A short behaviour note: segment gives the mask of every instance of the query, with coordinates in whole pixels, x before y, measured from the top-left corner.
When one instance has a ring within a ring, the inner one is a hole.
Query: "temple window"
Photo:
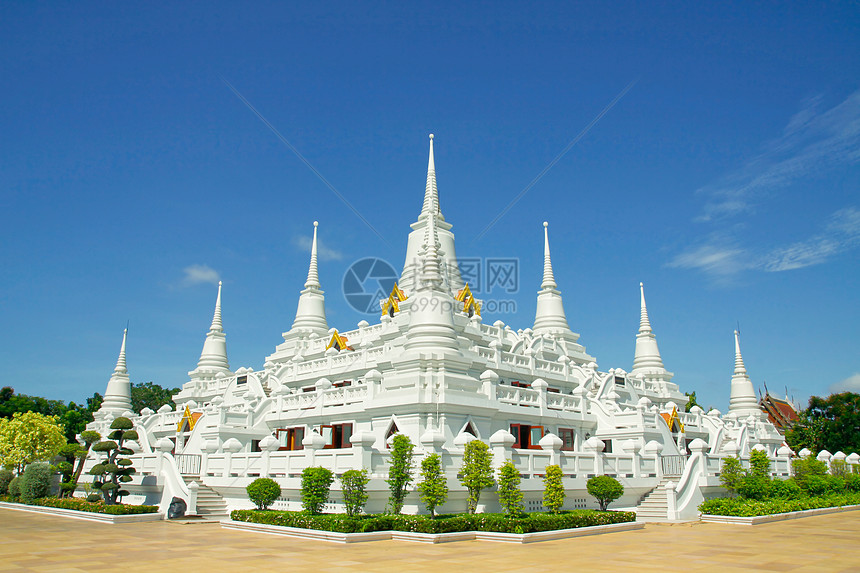
[[[561,451],[573,451],[575,444],[575,433],[573,429],[569,428],[558,428],[558,436],[562,440],[562,444]]]
[[[280,445],[279,450],[281,451],[285,450],[290,451],[303,449],[302,441],[304,437],[304,427],[294,427],[292,428],[280,429],[276,430],[276,436]]]
[[[534,426],[522,424],[510,424],[510,432],[515,438],[514,448],[525,449],[540,449],[539,442],[544,434],[544,430],[543,426]]]
[[[247,382],[248,377],[246,376],[238,376],[236,380],[237,385],[246,384]]]
[[[332,449],[351,448],[350,438],[352,434],[352,423],[343,423],[345,424],[325,425],[321,426],[321,434],[326,442],[325,449]]]

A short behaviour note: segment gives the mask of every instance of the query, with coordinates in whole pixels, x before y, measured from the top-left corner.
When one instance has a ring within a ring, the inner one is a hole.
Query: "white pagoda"
[[[177,406],[131,413],[124,344],[103,405],[91,427],[103,431],[119,414],[132,418],[140,437],[133,460],[138,472],[129,487],[133,500],[168,504],[174,495],[185,499],[192,513],[219,515],[231,509],[251,507],[244,487],[259,476],[269,476],[281,484],[283,495],[274,508],[300,509],[300,474],[305,467],[325,466],[338,475],[349,469],[367,469],[371,476],[368,512],[384,510],[388,496],[387,477],[390,439],[399,432],[416,444],[416,467],[428,453],[441,453],[451,494],[441,512],[464,511],[466,492],[457,479],[465,443],[476,438],[490,445],[497,468],[508,458],[521,470],[526,509],[540,510],[546,465],[559,464],[565,474],[566,508],[596,507],[584,488],[589,476],[614,475],[624,486],[626,495],[613,506],[635,508],[641,519],[678,519],[693,516],[704,495],[718,491],[721,458],[731,454],[747,458],[752,448],[763,448],[772,457],[774,473],[788,476],[791,451],[757,406],[755,392],[744,367],[736,332],[736,357],[729,412],[683,411],[687,400],[664,365],[646,309],[644,287],[640,282],[640,320],[631,372],[616,367],[602,372],[569,326],[550,256],[548,225],[544,222],[544,265],[534,325],[516,330],[499,320],[484,325],[480,304],[459,274],[453,234],[440,209],[431,136],[427,179],[422,208],[408,235],[405,264],[397,285],[381,304],[379,322],[344,331],[329,326],[318,271],[316,222],[307,279],[300,293],[294,322],[259,370],[229,368],[219,285],[214,315],[198,364],[174,400]],[[485,511],[499,510],[496,496],[490,491],[481,497]],[[424,511],[414,490],[408,497],[404,512]],[[328,511],[343,508],[336,479]]]

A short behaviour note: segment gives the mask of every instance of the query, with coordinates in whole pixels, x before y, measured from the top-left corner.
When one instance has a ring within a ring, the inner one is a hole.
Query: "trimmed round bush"
[[[48,463],[31,463],[25,468],[20,488],[21,490],[21,498],[27,501],[49,496],[51,489],[51,484],[53,473]]]
[[[322,510],[323,505],[328,501],[331,485],[334,479],[331,471],[322,467],[307,467],[302,472],[301,487],[302,505],[306,512],[313,515],[320,514]]]
[[[594,476],[587,481],[587,489],[588,493],[597,499],[601,511],[605,511],[609,504],[623,495],[624,488],[618,480],[609,476]]]
[[[20,476],[16,476],[8,483],[8,494],[12,497],[16,498],[20,497]]]
[[[258,510],[265,510],[281,495],[281,488],[275,481],[269,478],[258,478],[252,482],[246,487],[246,491],[251,501],[256,505]]]
[[[90,493],[86,498],[86,501],[93,503],[99,502],[102,498],[99,494],[94,493]]]
[[[11,471],[7,469],[2,469],[0,472],[0,495],[6,495],[8,492],[10,483],[13,479],[13,475]]]
[[[110,425],[110,429],[115,430],[131,430],[133,427],[133,423],[129,418],[120,416],[116,418]]]
[[[92,447],[93,452],[108,452],[112,450],[117,448],[117,443],[111,440],[107,440],[96,443]]]

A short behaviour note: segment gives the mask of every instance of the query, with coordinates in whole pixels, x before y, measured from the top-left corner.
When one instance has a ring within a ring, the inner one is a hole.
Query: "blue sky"
[[[658,3],[423,3],[381,2],[157,4],[4,2],[0,7],[0,204],[5,217],[0,232],[0,382],[21,392],[75,401],[105,389],[128,320],[131,380],[179,387],[195,365],[211,318],[218,278],[224,281],[224,317],[231,367],[259,367],[291,324],[305,275],[312,221],[319,220],[329,324],[347,331],[363,318],[346,303],[340,283],[352,262],[370,255],[402,266],[408,227],[421,209],[429,133],[434,133],[442,210],[455,228],[459,256],[519,259],[520,291],[483,293],[485,299],[515,300],[517,312],[484,316],[522,329],[532,324],[541,271],[542,221],[549,221],[554,264],[570,324],[602,369],[631,366],[639,313],[638,282],[645,281],[650,316],[666,364],[684,391],[696,391],[702,404],[726,410],[733,363],[732,329],[740,322],[745,363],[755,383],[799,399],[845,387],[860,388],[860,193],[860,10],[855,3]],[[631,81],[635,85],[485,235],[480,233]],[[228,80],[380,233],[378,238],[221,80]]]

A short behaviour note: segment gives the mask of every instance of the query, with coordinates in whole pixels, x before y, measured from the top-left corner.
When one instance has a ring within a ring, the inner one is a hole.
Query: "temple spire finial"
[[[318,222],[314,220],[314,230],[311,251],[311,255],[307,279],[305,284],[305,288],[311,288],[320,289],[321,287],[318,274],[318,258],[317,235]]]
[[[739,331],[734,329],[735,351],[735,364],[734,375],[746,376],[747,372],[743,360],[740,348],[739,341]]]
[[[542,289],[553,289],[557,288],[557,284],[555,281],[552,268],[548,238],[548,222],[543,221],[545,239],[544,250],[544,269],[543,274]]]
[[[114,372],[116,374],[127,374],[126,349],[126,345],[128,328],[124,329],[123,338],[120,351]]]
[[[222,318],[221,311],[221,297],[222,281],[219,281],[218,286],[218,290],[213,318],[212,323],[210,327],[210,331],[217,332],[223,332]]]
[[[429,214],[433,213],[441,217],[441,209],[439,204],[438,191],[436,179],[434,153],[433,143],[434,135],[430,133],[429,137],[430,141],[430,145],[425,193],[421,214],[419,218],[428,216]]]
[[[640,288],[640,303],[641,307],[640,318],[640,325],[639,332],[642,333],[648,332],[652,332],[652,330],[648,316],[644,292],[644,285],[641,281],[639,284]]]
[[[429,217],[425,233],[424,243],[421,248],[422,268],[420,289],[425,288],[429,288],[433,290],[439,290],[444,281],[444,276],[442,272],[442,255],[441,257],[436,217]],[[438,207],[438,197],[432,196],[429,207],[431,212]],[[432,164],[432,147],[431,149],[431,166]],[[431,135],[431,146],[432,144],[432,133]]]

